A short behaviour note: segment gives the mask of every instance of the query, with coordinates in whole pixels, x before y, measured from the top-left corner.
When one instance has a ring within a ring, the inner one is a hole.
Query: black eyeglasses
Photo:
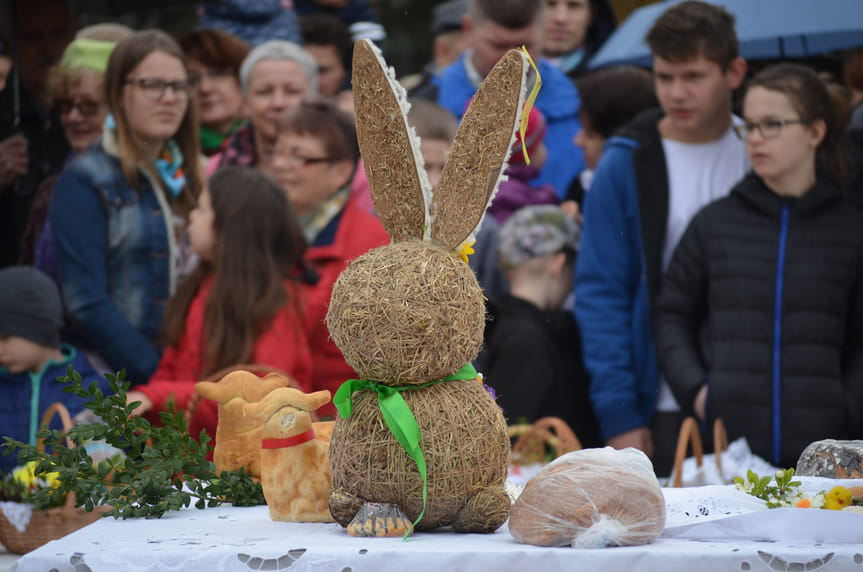
[[[69,99],[61,99],[56,101],[57,108],[60,115],[65,115],[71,113],[72,110],[77,109],[80,115],[84,117],[91,117],[95,116],[101,111],[102,107],[101,103],[80,99],[75,100]]]
[[[808,125],[812,121],[803,119],[768,119],[759,123],[749,122],[733,126],[734,131],[739,138],[744,140],[756,131],[765,139],[774,138],[778,136],[783,126],[797,124]]]
[[[191,79],[171,81],[167,81],[157,78],[129,78],[124,81],[124,84],[130,84],[138,86],[147,97],[154,101],[160,101],[164,96],[169,87],[180,100],[188,100],[195,86],[195,80]]]
[[[298,167],[305,167],[309,165],[331,162],[334,160],[329,157],[304,157],[291,154],[286,154],[282,157],[290,163]]]

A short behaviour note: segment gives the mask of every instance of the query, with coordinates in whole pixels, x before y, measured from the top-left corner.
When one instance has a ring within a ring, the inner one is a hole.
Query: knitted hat
[[[63,321],[63,312],[57,287],[48,275],[35,268],[27,266],[13,266],[0,270],[0,333],[10,336],[20,337],[48,347],[59,348],[61,344],[60,331]]]
[[[82,38],[77,38],[68,45],[63,54],[59,65],[61,69],[91,69],[103,73],[106,71],[108,61],[116,43]]]
[[[434,7],[431,26],[431,33],[432,37],[436,37],[441,34],[462,29],[462,18],[467,12],[467,0],[449,0]]]
[[[555,205],[531,205],[519,209],[509,217],[500,230],[498,249],[500,265],[504,270],[514,268],[533,258],[562,251],[566,249],[576,251],[580,237],[580,226]]]
[[[543,142],[547,128],[547,124],[544,115],[535,105],[529,111],[527,127],[525,131],[525,138],[529,157],[533,156],[541,143]],[[517,130],[516,141],[513,146],[513,151],[508,163],[512,165],[526,163],[524,156],[520,130]]]

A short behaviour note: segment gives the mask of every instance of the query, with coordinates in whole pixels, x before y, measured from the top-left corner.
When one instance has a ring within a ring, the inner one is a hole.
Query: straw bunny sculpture
[[[361,41],[354,46],[353,82],[358,138],[376,209],[393,242],[355,259],[334,285],[327,321],[333,340],[362,379],[345,381],[333,400],[339,412],[330,447],[333,489],[328,502],[334,519],[356,536],[395,536],[450,525],[458,532],[494,532],[507,518],[511,504],[504,487],[509,461],[509,442],[503,414],[470,365],[482,342],[485,314],[483,293],[463,256],[498,186],[521,113],[528,57],[515,49],[503,57],[478,90],[460,125],[438,187],[433,196],[422,163],[418,139],[407,123],[405,94],[371,42]]]

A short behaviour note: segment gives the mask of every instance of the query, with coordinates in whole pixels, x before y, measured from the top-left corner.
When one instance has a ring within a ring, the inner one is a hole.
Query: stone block
[[[832,478],[863,478],[863,440],[843,441],[829,439],[814,442],[805,449],[798,460],[795,474],[801,476],[814,476]]]

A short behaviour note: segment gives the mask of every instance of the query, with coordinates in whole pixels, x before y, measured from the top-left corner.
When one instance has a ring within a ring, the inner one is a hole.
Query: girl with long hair
[[[307,392],[311,389],[312,362],[304,322],[303,255],[307,245],[293,210],[281,186],[252,168],[226,167],[216,173],[201,194],[196,208],[191,212],[189,230],[192,247],[201,260],[198,268],[186,278],[168,305],[164,329],[167,346],[156,372],[148,384],[136,387],[128,396],[128,401],[142,402],[135,412],[141,414],[164,409],[169,398],[180,408],[186,407],[194,393],[194,383],[219,371],[239,364],[254,363],[283,371],[291,376],[297,388]],[[218,419],[215,403],[203,399],[195,410],[189,426],[195,437],[203,427],[213,439]]]

